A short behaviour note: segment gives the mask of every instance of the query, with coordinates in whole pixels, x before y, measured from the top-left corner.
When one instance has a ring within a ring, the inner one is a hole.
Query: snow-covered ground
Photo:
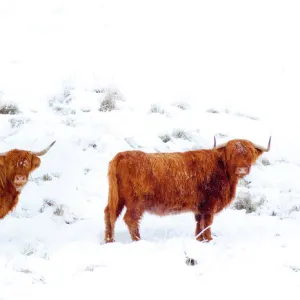
[[[140,1],[9,0],[1,0],[0,5],[0,110],[7,104],[19,109],[15,114],[0,114],[0,152],[14,148],[40,150],[56,139],[56,144],[46,156],[22,193],[16,210],[0,221],[0,299],[113,299],[119,297],[127,299],[170,299],[176,297],[242,299],[300,299],[300,153],[298,105],[300,97],[300,4],[296,1]],[[116,224],[116,243],[105,245],[103,211],[107,201],[107,168],[109,160],[119,151],[133,149],[149,151],[178,151],[212,147],[214,134],[220,143],[233,138],[246,138],[265,146],[272,134],[271,151],[260,158],[248,177],[240,182],[236,198],[230,207],[216,216],[212,228],[214,240],[210,243],[200,243],[194,240],[195,221],[191,214],[163,217],[145,215],[141,223],[142,241],[132,243],[122,217]],[[185,256],[195,258],[197,265],[188,267]]]

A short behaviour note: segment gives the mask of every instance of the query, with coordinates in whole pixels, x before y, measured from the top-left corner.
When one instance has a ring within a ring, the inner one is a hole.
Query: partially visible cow
[[[34,152],[15,149],[4,153],[0,153],[0,219],[5,217],[8,213],[14,209],[18,202],[18,199],[23,187],[25,186],[28,181],[29,174],[39,167],[41,162],[39,156],[46,154],[53,145],[54,145],[55,141],[43,150],[38,152]]]
[[[271,136],[267,148],[255,144],[247,140],[235,139],[216,147],[216,139],[214,139],[214,148],[209,150],[201,150],[171,153],[145,153],[141,151],[127,151],[118,153],[109,164],[108,176],[109,186],[108,204],[105,209],[105,242],[114,242],[114,229],[116,220],[126,205],[127,210],[124,216],[124,220],[128,227],[132,241],[140,240],[139,223],[145,211],[160,216],[185,212],[193,212],[196,220],[196,237],[199,241],[212,239],[210,227],[213,221],[214,214],[219,212],[231,203],[235,196],[238,180],[249,174],[252,165],[263,152],[270,150]]]

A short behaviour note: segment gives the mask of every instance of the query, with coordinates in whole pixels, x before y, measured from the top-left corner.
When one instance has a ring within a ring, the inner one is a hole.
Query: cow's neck
[[[225,154],[225,149],[220,149],[220,157],[223,162],[225,168],[224,169],[225,173],[226,171],[226,177],[227,177],[230,184],[230,198],[232,199],[234,198],[236,193],[236,189],[238,182],[239,179],[237,175],[235,174],[230,174]]]
[[[1,198],[14,198],[18,196],[19,194],[19,193],[15,188],[13,184],[9,181],[6,180],[6,182],[3,182],[3,185],[0,191],[0,194]]]
[[[5,185],[2,189],[0,193],[0,219],[4,218],[8,213],[14,209],[18,202],[19,195],[20,193],[16,191],[16,190],[12,183],[8,182],[7,181]]]
[[[18,192],[12,183],[7,179],[5,169],[2,168],[4,167],[0,167],[0,219],[4,218],[8,213],[12,211],[15,207],[17,205],[20,192]]]

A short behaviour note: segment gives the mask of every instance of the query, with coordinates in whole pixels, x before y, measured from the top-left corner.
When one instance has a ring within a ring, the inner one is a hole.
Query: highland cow
[[[39,167],[41,162],[39,156],[46,154],[55,142],[52,143],[52,144],[42,151],[36,152],[15,149],[4,153],[0,153],[0,219],[5,217],[8,213],[14,209],[18,202],[19,196],[23,188],[26,184],[28,182],[28,178],[31,173],[32,172]]]
[[[140,151],[127,151],[118,153],[109,163],[108,176],[109,185],[108,202],[104,212],[105,216],[105,242],[114,242],[114,229],[116,220],[126,205],[124,220],[128,227],[132,241],[140,240],[139,223],[145,212],[161,216],[186,212],[194,213],[196,224],[195,238],[200,241],[207,240],[212,240],[210,228],[212,224],[214,215],[229,205],[235,197],[237,184],[239,180],[250,173],[251,167],[262,153],[270,150],[271,136],[267,148],[255,144],[247,140],[235,139],[218,146],[214,138],[214,148],[183,152],[167,153],[147,153]]]

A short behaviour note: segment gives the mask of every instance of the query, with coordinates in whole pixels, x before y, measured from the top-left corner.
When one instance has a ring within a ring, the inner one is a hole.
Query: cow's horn
[[[223,143],[217,146],[216,143],[216,139],[214,135],[214,145],[213,149],[218,149],[222,148],[226,146],[227,142],[225,143]]]
[[[50,149],[56,142],[57,141],[55,141],[51,143],[48,147],[43,150],[39,152],[32,152],[30,153],[37,156],[41,156],[47,153]]]
[[[4,153],[0,153],[0,157],[3,156],[7,156],[5,155],[9,152],[2,152]]]
[[[265,152],[268,152],[270,150],[271,140],[271,136],[270,136],[268,144],[268,147],[266,148],[256,144],[253,144],[255,148]]]

